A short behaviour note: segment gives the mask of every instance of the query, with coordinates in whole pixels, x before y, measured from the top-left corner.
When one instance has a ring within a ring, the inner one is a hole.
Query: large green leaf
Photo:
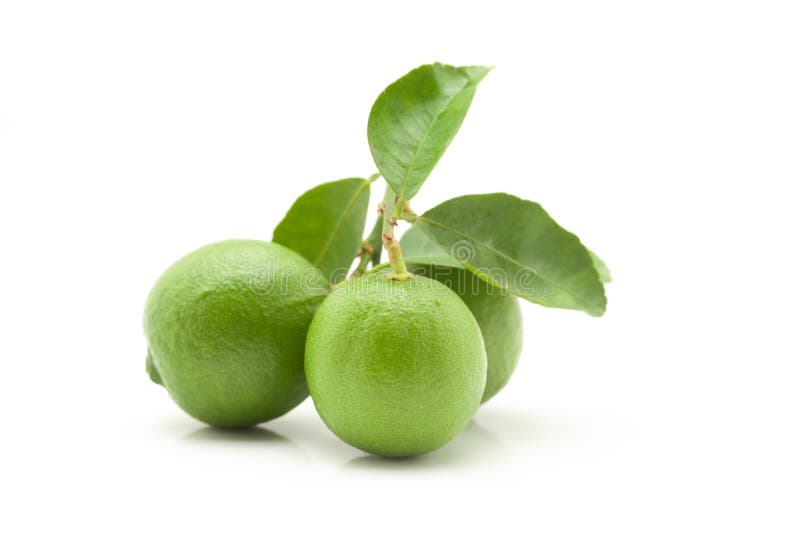
[[[589,253],[592,259],[594,266],[598,273],[600,281],[605,284],[612,281],[610,270],[600,257],[598,257],[593,251],[589,250]]]
[[[400,240],[405,260],[411,270],[411,264],[420,265],[453,267],[462,268],[461,264],[455,260],[434,242],[417,226],[411,226],[403,235]],[[591,250],[587,248],[600,280],[604,284],[612,281],[610,271],[606,264]]]
[[[470,195],[451,199],[433,208],[422,215],[407,217],[436,244],[462,265],[481,278],[532,302],[551,307],[582,310],[594,316],[603,315],[606,305],[604,289],[590,254],[575,235],[565,230],[552,219],[539,204],[501,193],[482,195]]]
[[[417,192],[445,151],[460,127],[471,103],[478,83],[486,76],[491,68],[478,66],[456,67],[436,63],[422,66],[413,70],[389,86],[377,99],[372,108],[368,123],[368,139],[373,158],[378,168],[395,193],[404,200],[410,200]]]
[[[298,198],[274,231],[273,241],[293,249],[309,260],[313,266],[318,267],[331,283],[337,283],[346,276],[347,271],[359,249],[364,229],[369,198],[370,181],[359,178],[350,178],[322,184],[306,192]]]
[[[418,227],[414,225],[403,234],[400,240],[401,247],[406,263],[411,264],[434,265],[461,268],[461,265],[446,253],[435,243]]]

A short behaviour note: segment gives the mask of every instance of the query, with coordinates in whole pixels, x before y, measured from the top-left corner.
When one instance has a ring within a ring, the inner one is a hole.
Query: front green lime
[[[167,270],[156,283],[147,301],[144,322],[148,346],[147,370],[154,382],[162,384],[180,407],[192,416],[211,425],[222,427],[247,427],[278,417],[299,404],[308,394],[303,372],[303,358],[306,335],[314,312],[327,293],[327,285],[322,275],[298,254],[280,245],[252,240],[229,240],[205,246],[182,258]]]
[[[441,447],[458,434],[468,423],[480,404],[486,380],[486,356],[480,330],[472,314],[460,298],[445,286],[426,277],[416,276],[411,281],[391,281],[380,275],[375,274],[353,279],[341,285],[323,301],[312,322],[306,343],[305,370],[309,388],[317,410],[328,427],[344,441],[367,452],[386,457],[397,457],[421,454]]]

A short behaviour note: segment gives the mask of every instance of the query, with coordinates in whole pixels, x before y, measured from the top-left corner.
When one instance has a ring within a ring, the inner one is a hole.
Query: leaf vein
[[[357,200],[361,195],[365,189],[369,187],[370,183],[369,181],[364,181],[356,190],[334,225],[328,238],[319,252],[312,264],[314,267],[318,267],[332,245],[334,239],[339,229],[349,213],[353,208]]]
[[[510,263],[524,269],[530,268],[504,253],[484,243],[483,241],[443,223],[426,218],[418,215],[417,219],[452,232],[460,237],[467,239],[501,257]],[[545,280],[557,288],[568,294],[582,305],[594,309],[595,305],[576,295],[561,285],[553,281],[549,278],[545,276]],[[440,248],[449,254],[445,245],[433,236],[427,235],[440,246]],[[459,260],[455,258],[459,262],[469,266],[468,263]],[[479,269],[479,267],[473,266]]]
[[[433,129],[433,127],[439,119],[445,112],[450,103],[470,85],[469,78],[467,82],[457,91],[448,97],[446,104],[436,113],[419,142],[409,163],[398,195],[402,197],[405,197],[406,186],[412,169],[424,143]]]

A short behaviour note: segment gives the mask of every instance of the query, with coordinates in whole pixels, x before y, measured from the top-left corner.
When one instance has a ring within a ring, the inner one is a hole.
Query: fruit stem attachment
[[[383,215],[383,243],[388,255],[389,262],[393,272],[389,276],[390,279],[403,281],[411,279],[412,275],[408,271],[404,261],[401,248],[398,241],[394,236],[394,227],[397,226],[397,220],[402,216],[406,202],[403,198],[395,195],[391,189],[387,187],[387,190],[382,204],[385,211]]]
[[[403,258],[401,247],[398,241],[388,234],[384,234],[384,245],[387,251],[389,262],[393,272],[389,274],[389,278],[395,280],[403,281],[411,279],[412,275],[407,270],[407,268]]]

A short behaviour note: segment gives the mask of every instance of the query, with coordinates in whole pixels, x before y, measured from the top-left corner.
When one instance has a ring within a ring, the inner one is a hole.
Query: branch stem
[[[355,278],[364,274],[373,256],[373,248],[366,240],[362,241],[358,257],[359,257],[359,263],[349,278]]]
[[[358,253],[359,263],[354,271],[350,274],[348,278],[354,278],[364,274],[370,262],[374,265],[380,262],[381,241],[381,216],[378,220],[369,235],[362,242]],[[381,172],[376,172],[366,179],[371,184],[381,177]]]

